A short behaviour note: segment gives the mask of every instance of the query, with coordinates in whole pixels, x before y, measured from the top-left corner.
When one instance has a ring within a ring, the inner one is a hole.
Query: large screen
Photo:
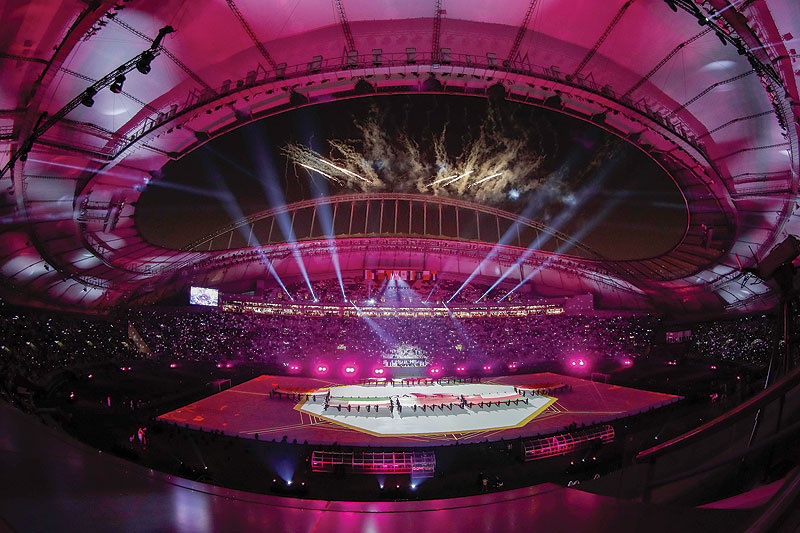
[[[190,287],[190,298],[189,303],[192,305],[217,306],[219,298],[219,292],[217,289],[198,287]]]

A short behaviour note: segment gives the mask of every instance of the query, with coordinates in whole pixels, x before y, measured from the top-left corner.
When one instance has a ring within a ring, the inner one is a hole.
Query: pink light
[[[217,363],[216,366],[217,368],[221,368],[223,367],[222,363]]]
[[[177,364],[176,363],[172,363],[168,366],[173,369],[177,367]]]
[[[299,372],[301,368],[299,364],[297,363],[291,363],[288,368],[290,373],[295,373]]]
[[[484,371],[490,371],[492,370],[492,366],[490,365],[484,365],[483,368]]]
[[[633,363],[634,362],[630,359],[626,359],[622,361],[622,364],[625,366],[631,366]]]
[[[381,376],[385,374],[385,369],[380,367],[376,368],[373,371],[374,374],[377,375]]]
[[[511,371],[516,371],[518,367],[516,363],[511,363],[509,364],[508,365],[508,369]]]
[[[570,363],[572,367],[577,366],[577,362],[574,360]]]
[[[581,358],[578,362],[578,365],[581,366],[585,366],[585,361],[582,359]]]
[[[430,374],[435,375],[440,375],[441,373],[441,368],[439,367],[431,367],[429,370]]]
[[[459,366],[455,368],[458,373],[462,373],[466,371],[466,368],[463,366]]]
[[[229,363],[226,363],[225,367],[227,368],[231,368],[232,366],[232,364],[228,362]]]
[[[712,364],[709,368],[711,369],[709,370],[717,370],[717,366]]]
[[[319,375],[325,375],[329,372],[329,367],[324,363],[318,363],[315,369],[315,372]]]

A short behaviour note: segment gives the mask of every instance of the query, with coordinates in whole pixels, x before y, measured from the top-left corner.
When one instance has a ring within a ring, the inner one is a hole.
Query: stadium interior
[[[9,0],[2,5],[0,117],[0,531],[529,531],[800,531],[800,370],[798,366],[800,231],[800,9],[794,0],[508,0],[407,0],[399,3],[358,0]]]

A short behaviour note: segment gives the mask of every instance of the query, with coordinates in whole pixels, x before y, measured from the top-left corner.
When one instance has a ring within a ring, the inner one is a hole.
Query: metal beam
[[[628,8],[635,0],[628,0],[620,9],[605,30],[593,47],[587,54],[572,75],[577,76],[589,62],[620,20]]]
[[[737,81],[753,74],[756,70],[748,70],[748,71],[733,77],[714,83],[699,93],[699,94],[665,115],[665,118],[668,118],[689,106],[716,88],[723,85]]]
[[[520,25],[511,49],[507,58],[507,64],[515,61],[517,54],[518,56],[520,46],[528,27],[529,21],[535,7],[537,0],[531,0],[527,10]]]
[[[434,63],[439,62],[440,48],[441,18],[443,12],[442,7],[442,0],[435,0],[435,10],[433,24],[432,51],[431,57]]]
[[[645,83],[663,67],[673,57],[685,47],[712,31],[712,28],[707,27],[699,33],[678,45],[654,67],[633,86],[623,94],[622,98],[628,97]]]
[[[774,114],[774,110],[769,110],[767,111],[737,118],[727,122],[724,124],[713,129],[702,135],[698,137],[698,140],[717,132],[729,126],[739,122],[753,119],[758,118],[765,116]]]
[[[346,44],[346,50],[347,52],[355,50],[355,44],[347,17],[345,11],[342,0],[335,0],[335,4],[339,18],[340,23],[344,36]]]
[[[168,57],[182,70],[192,79],[197,83],[202,86],[208,91],[217,94],[216,91],[183,63],[173,54],[169,50],[162,46],[160,46],[158,50]],[[124,22],[117,16],[110,20],[141,38],[153,43],[153,39]]]

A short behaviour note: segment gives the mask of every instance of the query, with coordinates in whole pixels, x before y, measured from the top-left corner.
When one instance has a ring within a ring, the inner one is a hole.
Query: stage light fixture
[[[135,66],[138,71],[146,76],[151,70],[151,63],[155,57],[153,53],[149,51],[145,51],[141,56],[139,60],[137,61]]]
[[[499,82],[492,85],[487,89],[486,93],[490,100],[496,101],[500,101],[505,99],[508,93],[502,83]]]
[[[83,96],[81,100],[81,104],[87,107],[93,107],[94,103],[93,97],[98,93],[94,88],[90,87],[84,91]]]
[[[298,107],[309,103],[308,97],[293,90],[291,90],[289,99],[289,103],[293,106]]]
[[[116,76],[113,82],[110,87],[110,91],[115,94],[119,94],[122,92],[122,88],[126,78],[123,74],[119,74],[121,75]]]

